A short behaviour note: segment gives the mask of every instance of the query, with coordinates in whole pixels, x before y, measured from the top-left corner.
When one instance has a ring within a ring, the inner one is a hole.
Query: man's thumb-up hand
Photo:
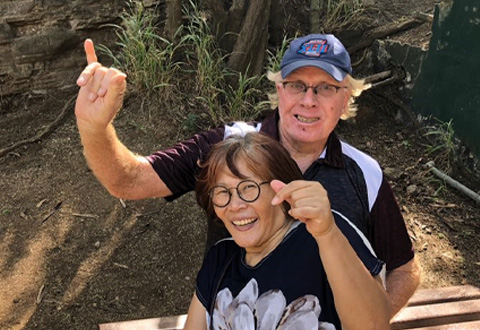
[[[87,65],[77,80],[77,84],[80,88],[76,104],[75,112],[79,125],[86,125],[90,128],[105,128],[113,119],[118,111],[121,107],[126,89],[126,75],[119,70],[112,68],[107,68],[97,62],[97,58],[92,40],[88,39],[84,42],[84,47],[87,61]]]

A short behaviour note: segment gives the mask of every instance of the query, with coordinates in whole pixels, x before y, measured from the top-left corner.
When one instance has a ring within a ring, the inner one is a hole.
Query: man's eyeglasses
[[[315,95],[320,95],[324,97],[331,97],[337,94],[339,90],[343,88],[348,88],[345,86],[338,86],[324,83],[314,86],[308,86],[302,82],[298,81],[297,82],[293,81],[286,81],[282,83],[283,87],[286,92],[287,93],[293,96],[303,96],[307,91],[310,87]]]
[[[223,186],[216,186],[211,189],[209,193],[210,198],[213,204],[218,207],[222,208],[227,206],[230,202],[232,196],[231,189],[235,189],[239,198],[248,203],[256,201],[260,195],[260,187],[261,185],[269,183],[269,181],[258,183],[254,181],[250,180],[243,180],[234,188],[227,188]]]

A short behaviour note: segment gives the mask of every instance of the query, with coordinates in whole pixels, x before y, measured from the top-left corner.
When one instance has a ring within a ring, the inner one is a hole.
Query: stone
[[[42,92],[71,85],[86,64],[82,43],[87,37],[91,38],[98,44],[102,43],[110,47],[115,43],[115,33],[112,28],[104,26],[109,23],[119,23],[120,14],[126,6],[126,2],[122,0],[99,1],[95,0],[21,0],[9,1],[1,0],[0,8],[0,97],[15,94],[36,91]]]

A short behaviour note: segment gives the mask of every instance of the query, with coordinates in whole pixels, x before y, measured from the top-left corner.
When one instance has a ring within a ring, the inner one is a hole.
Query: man
[[[271,75],[276,84],[278,108],[260,123],[249,124],[240,122],[226,125],[210,131],[201,133],[168,149],[156,152],[147,157],[135,155],[119,141],[112,123],[121,106],[126,86],[126,75],[116,69],[103,67],[97,60],[92,42],[88,39],[85,44],[88,65],[76,81],[80,87],[75,112],[86,159],[96,176],[112,195],[125,199],[138,199],[154,197],[164,197],[171,200],[193,189],[198,168],[198,159],[203,160],[212,145],[232,134],[255,130],[264,132],[281,142],[299,166],[305,179],[319,181],[327,191],[332,207],[366,230],[365,234],[372,244],[378,257],[387,263],[387,290],[393,316],[404,306],[419,284],[419,269],[414,257],[412,245],[402,216],[390,187],[376,161],[360,151],[338,139],[333,131],[339,119],[347,117],[354,108],[353,97],[359,95],[364,88],[363,82],[353,79],[350,58],[342,43],[332,35],[315,34],[293,40],[282,61],[281,72]],[[209,228],[209,246],[213,241],[213,228]]]

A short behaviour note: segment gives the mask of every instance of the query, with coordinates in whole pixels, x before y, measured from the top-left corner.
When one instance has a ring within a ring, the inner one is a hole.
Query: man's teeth
[[[252,223],[256,221],[258,219],[256,218],[252,218],[248,219],[244,219],[235,221],[232,221],[235,226],[244,226]]]
[[[297,115],[296,118],[300,121],[304,123],[311,123],[319,120],[319,117],[309,118],[304,117],[299,115]]]

